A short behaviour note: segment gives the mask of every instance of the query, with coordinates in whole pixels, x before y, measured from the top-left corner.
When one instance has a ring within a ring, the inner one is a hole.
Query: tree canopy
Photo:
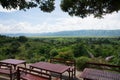
[[[120,9],[120,0],[61,0],[60,6],[63,11],[68,13],[71,16],[78,16],[83,18],[88,16],[90,15],[94,15],[94,17],[102,17],[104,15],[109,14],[114,12],[118,12]],[[0,0],[0,5],[2,5],[2,7],[8,9],[13,9],[11,8],[15,9],[19,8],[19,10],[24,10],[36,7],[39,8],[40,8],[41,11],[48,12],[52,12],[55,8],[55,0]]]
[[[13,8],[14,9],[18,9],[19,7],[19,10],[24,10],[36,7],[40,8],[42,11],[49,12],[53,11],[55,7],[54,5],[54,1],[56,0],[0,0],[0,4],[1,4],[3,8],[8,9],[12,9]]]

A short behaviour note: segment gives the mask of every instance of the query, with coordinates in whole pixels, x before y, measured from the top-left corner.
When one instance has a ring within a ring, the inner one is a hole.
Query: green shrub
[[[56,49],[52,49],[50,52],[50,57],[54,57],[58,55],[58,51]]]
[[[79,44],[75,44],[73,47],[73,52],[75,57],[88,56],[89,56],[88,53],[86,45],[83,43],[77,43]]]
[[[72,52],[71,51],[67,51],[65,52],[60,52],[58,56],[59,57],[65,59],[74,59],[74,56]]]
[[[87,61],[88,63],[91,59],[87,57],[81,56],[83,57],[78,57],[76,61],[76,65],[78,70],[82,70],[87,66],[85,65]]]
[[[100,63],[107,64],[108,63],[104,58],[100,57],[95,57],[97,58],[91,58],[91,62],[96,63]]]

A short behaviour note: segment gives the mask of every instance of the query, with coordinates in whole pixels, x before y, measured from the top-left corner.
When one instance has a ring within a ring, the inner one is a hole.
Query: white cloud
[[[71,30],[89,29],[108,29],[106,30],[110,29],[108,30],[113,29],[120,29],[120,22],[119,24],[120,15],[119,17],[120,11],[119,13],[115,13],[111,15],[107,15],[102,19],[98,19],[94,18],[91,16],[83,19],[76,17],[59,18],[57,18],[53,21],[55,22],[52,22],[47,21],[49,22],[44,21],[43,23],[33,24],[26,21],[27,22],[18,22],[14,20],[4,20],[6,21],[0,20],[0,33],[35,33],[50,32],[64,31]],[[52,19],[50,20],[52,21]]]

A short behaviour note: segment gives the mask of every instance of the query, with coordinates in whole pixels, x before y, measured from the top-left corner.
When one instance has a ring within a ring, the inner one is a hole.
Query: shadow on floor
[[[58,74],[52,73],[51,72],[52,78],[53,76],[52,80],[60,80],[59,76],[60,77]],[[62,78],[62,80],[68,80],[69,78],[69,76],[63,75]],[[82,80],[76,77],[72,78],[69,79],[71,80]]]
[[[8,80],[10,79],[0,78],[0,80]]]
[[[51,73],[52,77],[52,80],[60,80],[60,75],[53,73]],[[69,76],[65,74],[66,75],[62,75],[62,80],[68,80],[69,78]],[[74,78],[70,78],[70,80],[82,80],[80,78],[76,77]],[[0,75],[0,80],[9,80],[8,78],[6,79],[6,77],[1,77]],[[15,80],[16,80],[16,79],[15,78]]]

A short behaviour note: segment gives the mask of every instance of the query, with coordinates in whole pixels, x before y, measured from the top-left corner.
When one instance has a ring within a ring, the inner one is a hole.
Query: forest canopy
[[[86,17],[90,15],[94,15],[94,17],[102,17],[104,15],[109,14],[114,12],[118,12],[120,9],[120,0],[61,0],[60,6],[62,10],[62,11],[66,12],[71,16],[77,16],[82,18]],[[19,7],[19,10],[26,10],[32,8],[40,8],[41,11],[46,12],[52,12],[55,8],[55,0],[0,0],[0,4],[3,8],[8,9],[18,9]]]
[[[22,59],[27,61],[28,63],[32,63],[40,61],[47,61],[51,58],[55,57],[67,59],[76,59],[76,60],[80,58],[80,62],[81,60],[81,58],[86,61],[90,60],[88,59],[93,60],[93,62],[97,62],[97,64],[100,60],[100,63],[105,63],[105,62],[116,65],[120,65],[120,37],[28,37],[22,36],[16,37],[12,37],[1,35],[0,36],[0,60],[12,58],[18,59]],[[108,58],[110,59],[107,59]]]

